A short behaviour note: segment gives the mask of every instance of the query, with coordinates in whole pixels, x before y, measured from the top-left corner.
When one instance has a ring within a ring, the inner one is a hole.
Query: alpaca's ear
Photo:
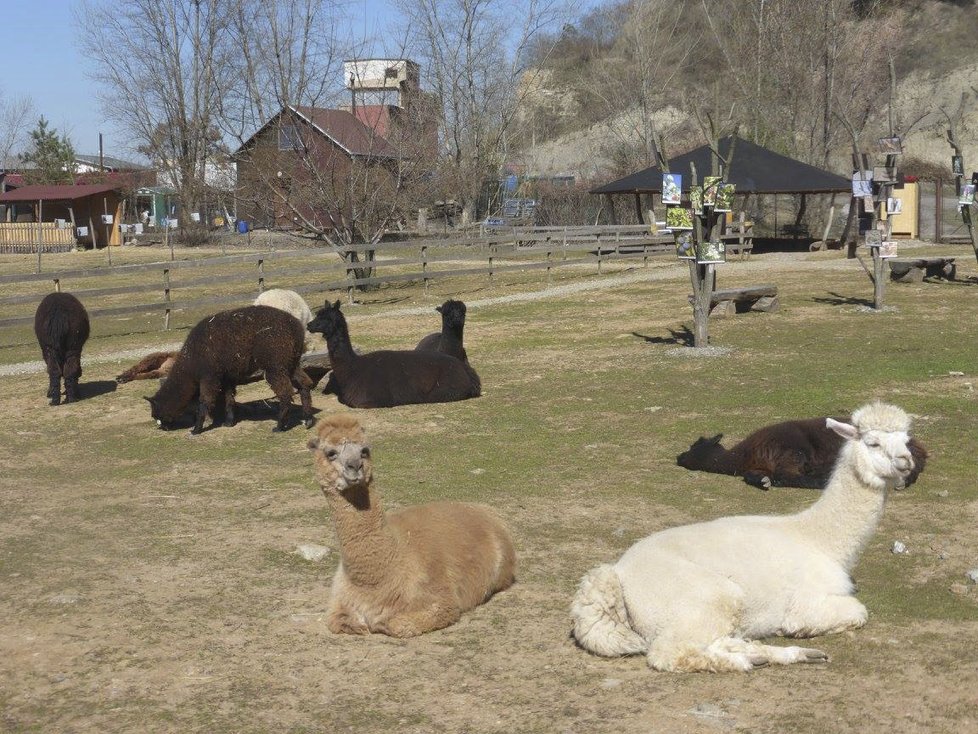
[[[850,424],[830,418],[826,418],[826,427],[832,430],[846,440],[857,440],[859,436],[859,430],[854,426]]]
[[[341,301],[338,299],[332,304],[332,308],[336,310],[339,310],[341,305]],[[328,303],[327,301],[327,305],[329,305]]]
[[[307,447],[310,451],[314,451],[318,448],[319,444],[319,440],[317,436],[312,436],[314,437],[310,437],[307,443]]]
[[[709,443],[719,444],[722,439],[724,434],[720,433],[709,439]]]
[[[440,313],[443,313],[443,307],[439,305],[435,307],[435,310]]]
[[[155,400],[151,397],[143,396],[143,399],[150,403],[151,405],[155,405]]]

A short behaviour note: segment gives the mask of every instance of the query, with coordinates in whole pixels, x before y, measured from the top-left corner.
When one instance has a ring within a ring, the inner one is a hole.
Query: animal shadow
[[[80,382],[78,388],[78,400],[84,400],[94,398],[116,391],[118,384],[113,380],[94,380],[96,381]]]
[[[817,303],[821,303],[839,306],[862,306],[871,307],[874,305],[873,301],[868,299],[842,295],[834,292],[829,292],[829,297],[814,297],[812,300]]]
[[[276,399],[259,399],[235,403],[235,418],[237,423],[248,421],[277,421],[279,405]],[[294,404],[289,413],[286,425],[286,431],[302,424],[302,418],[297,408]],[[217,408],[219,422],[214,427],[221,427],[220,421],[224,419],[223,409]],[[313,407],[312,412],[314,416],[321,412],[320,408]]]
[[[688,327],[685,326],[679,329],[669,329],[670,337],[649,336],[640,334],[632,331],[632,335],[643,340],[648,343],[653,344],[670,344],[688,346],[692,346],[694,342],[694,336],[692,332]]]

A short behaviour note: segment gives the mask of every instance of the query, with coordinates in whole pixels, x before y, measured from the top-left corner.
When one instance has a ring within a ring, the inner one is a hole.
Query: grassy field
[[[0,730],[16,732],[215,731],[256,732],[963,732],[977,728],[974,652],[978,643],[978,590],[965,574],[978,565],[978,413],[974,389],[978,376],[978,282],[970,247],[920,247],[958,256],[958,282],[888,285],[884,313],[867,311],[873,287],[858,264],[837,252],[759,256],[721,266],[719,287],[777,283],[782,310],[711,321],[711,342],[730,351],[707,357],[683,346],[691,321],[686,268],[668,261],[603,276],[578,270],[555,277],[554,283],[583,289],[530,300],[514,296],[548,287],[540,274],[436,283],[428,295],[411,285],[366,294],[346,311],[353,340],[361,349],[409,348],[439,324],[433,307],[450,295],[470,302],[465,345],[485,387],[482,398],[466,402],[357,412],[373,440],[376,477],[388,508],[445,498],[489,502],[508,520],[520,551],[519,583],[449,628],[410,641],[330,635],[322,611],[338,556],[325,502],[316,486],[302,428],[275,435],[267,385],[258,382],[238,392],[248,414],[238,426],[192,435],[156,430],[144,399],[156,384],[110,382],[126,365],[111,353],[182,340],[188,325],[164,333],[151,324],[95,326],[83,358],[85,399],[69,406],[47,407],[45,374],[0,377]],[[884,520],[854,574],[871,619],[864,629],[815,641],[833,659],[825,666],[771,667],[743,675],[674,675],[651,672],[641,658],[606,660],[584,654],[569,639],[568,605],[579,576],[656,529],[727,514],[794,512],[816,500],[818,492],[796,489],[755,490],[736,478],[688,472],[674,460],[697,436],[723,432],[732,441],[773,420],[845,413],[876,397],[899,404],[915,417],[915,434],[932,452],[926,471],[910,490],[891,497]],[[40,358],[28,329],[4,332],[0,365]],[[294,553],[303,542],[331,546],[327,560],[313,564]],[[321,415],[343,409],[333,397],[314,394]],[[896,539],[910,552],[891,553]]]

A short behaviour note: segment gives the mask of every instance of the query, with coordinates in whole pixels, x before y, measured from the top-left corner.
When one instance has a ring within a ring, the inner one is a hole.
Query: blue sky
[[[97,154],[98,136],[102,132],[105,154],[121,157],[139,157],[130,150],[130,142],[106,120],[95,94],[95,84],[86,75],[90,67],[81,46],[74,23],[73,11],[80,3],[75,0],[0,0],[6,64],[0,79],[0,93],[5,98],[31,97],[37,117],[43,115],[57,131],[67,133],[79,154]],[[381,9],[389,4],[381,0],[353,0],[348,3],[351,30],[359,36],[374,32]]]
[[[94,154],[98,153],[98,134],[103,133],[105,155],[137,159],[139,155],[131,151],[131,141],[106,120],[95,94],[95,84],[85,75],[90,69],[75,28],[73,11],[80,3],[76,0],[0,0],[5,60],[4,72],[0,77],[0,93],[5,99],[30,96],[37,116],[44,116],[54,128],[70,137],[78,154]],[[348,0],[347,7],[351,35],[362,38],[378,35],[383,30],[382,17],[392,4],[383,0]],[[595,0],[583,0],[584,5],[595,5]],[[375,44],[376,53],[384,52]]]

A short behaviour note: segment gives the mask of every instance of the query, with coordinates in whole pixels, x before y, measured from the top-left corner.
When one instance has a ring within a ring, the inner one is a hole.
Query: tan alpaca
[[[313,451],[320,488],[330,503],[342,559],[333,580],[328,610],[328,627],[332,632],[354,634],[381,633],[396,637],[410,637],[454,624],[465,613],[514,583],[516,560],[511,535],[498,517],[487,506],[454,502],[434,502],[385,515],[377,491],[373,489],[371,452],[362,428],[354,416],[343,414],[321,420],[307,446]]]

